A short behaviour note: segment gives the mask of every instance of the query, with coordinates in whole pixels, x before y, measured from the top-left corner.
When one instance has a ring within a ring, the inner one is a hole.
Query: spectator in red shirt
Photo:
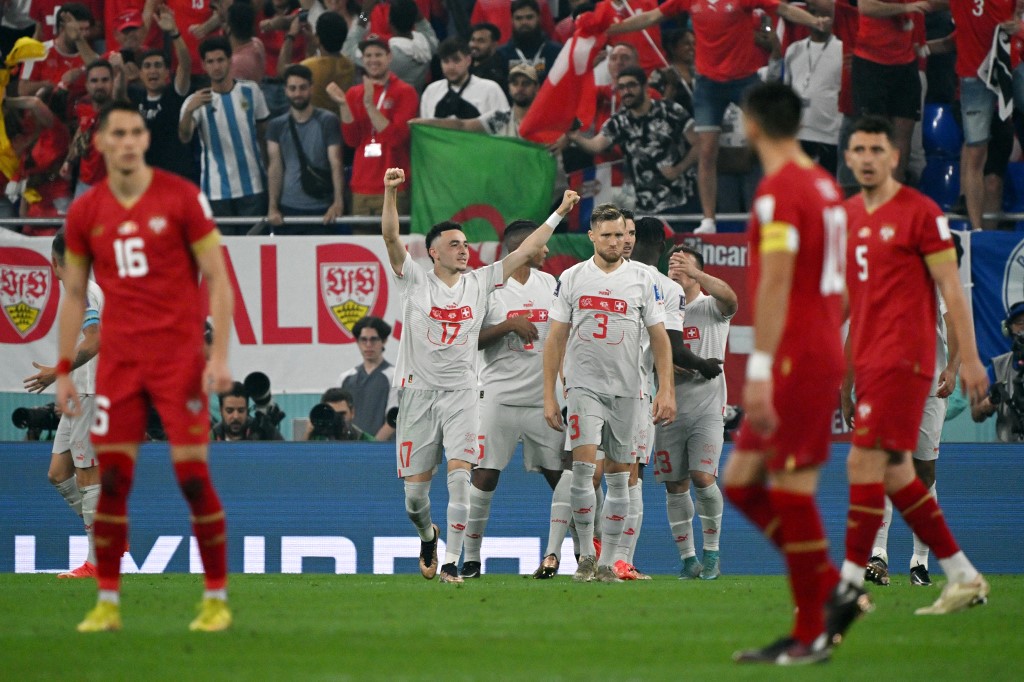
[[[42,89],[48,90],[59,85],[68,90],[74,88],[73,95],[82,93],[81,85],[74,85],[84,71],[85,65],[95,60],[98,56],[87,41],[87,34],[94,22],[93,16],[85,6],[78,3],[68,3],[63,5],[59,14],[60,25],[55,39],[43,43],[47,51],[43,59],[27,61],[22,68],[21,79],[18,85],[18,94],[22,96],[35,95]]]
[[[59,173],[66,179],[70,178],[73,167],[78,163],[78,181],[75,187],[74,199],[80,196],[106,177],[106,166],[102,156],[92,142],[97,126],[99,110],[113,99],[114,66],[106,60],[96,60],[89,65],[86,71],[85,84],[87,99],[79,102],[75,106],[75,113],[78,119],[78,126],[71,143],[67,158]]]
[[[41,42],[49,41],[56,37],[59,19],[58,14],[67,3],[62,0],[31,0],[29,11],[29,16],[35,23],[35,31],[33,37]],[[94,22],[87,32],[87,39],[94,40],[103,36],[102,23],[104,8],[104,0],[83,0],[79,4],[85,6],[94,18]],[[142,5],[142,0],[137,0],[140,9]]]
[[[410,178],[410,134],[408,121],[417,115],[420,102],[415,90],[390,72],[391,54],[387,39],[372,34],[359,44],[365,73],[362,83],[355,85],[345,92],[333,82],[327,86],[327,93],[339,106],[343,138],[346,144],[355,149],[350,185],[352,194],[352,215],[380,215],[384,202],[380,180],[386,169],[397,167],[405,170],[406,178]],[[410,206],[409,193],[398,192],[398,208],[401,215],[408,215]]]

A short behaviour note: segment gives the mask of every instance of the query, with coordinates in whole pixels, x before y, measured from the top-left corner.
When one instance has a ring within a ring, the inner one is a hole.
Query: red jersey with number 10
[[[149,186],[135,204],[127,209],[111,192],[107,181],[98,184],[71,205],[66,222],[67,253],[91,260],[94,277],[107,297],[101,323],[103,355],[120,359],[171,352],[178,348],[196,349],[202,344],[204,309],[200,304],[198,270],[194,254],[217,246],[219,237],[207,200],[196,186],[175,174],[153,168],[153,177]]]
[[[761,181],[756,194],[748,232],[750,253],[749,290],[756,293],[760,277],[760,257],[762,252],[785,251],[796,252],[788,309],[782,336],[775,354],[777,366],[785,373],[787,358],[794,363],[806,362],[801,371],[811,368],[822,372],[822,381],[838,376],[844,361],[839,331],[842,321],[842,294],[844,286],[846,215],[842,205],[842,194],[831,175],[808,159],[805,167],[794,160]]]
[[[930,378],[934,374],[937,306],[934,282],[928,270],[928,263],[956,259],[955,250],[947,220],[935,202],[912,188],[903,186],[894,197],[871,213],[866,210],[862,195],[858,194],[846,202],[849,224],[847,282],[850,298],[851,339],[854,365],[857,372],[890,368],[906,369]]]

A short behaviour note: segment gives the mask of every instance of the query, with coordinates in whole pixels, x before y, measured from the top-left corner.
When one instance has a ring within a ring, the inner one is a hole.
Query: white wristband
[[[562,216],[556,212],[554,212],[545,220],[545,224],[555,230],[562,220]]]
[[[772,376],[773,357],[769,354],[762,351],[755,350],[748,359],[746,370],[746,379],[754,381],[763,381],[770,380]]]

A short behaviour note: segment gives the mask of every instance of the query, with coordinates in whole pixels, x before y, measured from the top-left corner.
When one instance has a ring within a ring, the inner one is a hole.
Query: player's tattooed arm
[[[959,373],[960,361],[959,346],[955,324],[947,311],[943,316],[946,327],[947,345],[947,364],[940,373],[936,395],[941,398],[945,398],[952,394],[955,389],[957,373]]]

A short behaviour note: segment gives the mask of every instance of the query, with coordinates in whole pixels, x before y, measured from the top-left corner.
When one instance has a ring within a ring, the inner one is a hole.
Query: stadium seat
[[[1013,162],[1008,164],[1004,181],[1003,206],[1004,211],[1009,212],[1024,212],[1024,162]]]
[[[943,104],[930,103],[925,105],[922,117],[922,142],[926,156],[959,157],[963,141],[961,128],[954,115],[952,104]]]
[[[960,193],[960,165],[958,160],[938,157],[929,157],[920,179],[920,190],[935,201],[945,211],[949,211],[956,203]]]

